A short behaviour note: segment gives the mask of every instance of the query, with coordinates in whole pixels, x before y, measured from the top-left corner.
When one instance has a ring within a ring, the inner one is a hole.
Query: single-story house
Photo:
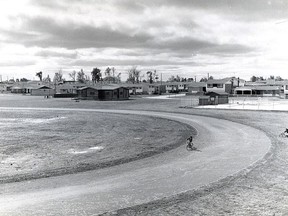
[[[229,101],[229,94],[227,93],[211,92],[209,92],[204,95],[205,96],[200,96],[199,99],[199,105],[210,105],[227,104]]]
[[[103,86],[100,88],[98,88],[98,96],[99,100],[125,100],[129,99],[129,89],[124,87],[114,86]]]
[[[14,85],[16,86],[11,87],[11,93],[18,94],[26,93],[25,92],[25,88],[22,86],[18,86]]]
[[[284,88],[283,86],[284,94],[284,98],[287,99],[288,99],[288,81],[287,81],[284,83],[283,84]]]
[[[80,99],[96,100],[100,99],[98,97],[98,89],[94,87],[82,87],[77,90],[77,97]]]
[[[280,86],[272,86],[260,85],[258,86],[247,86],[239,87],[235,88],[234,93],[234,94],[240,96],[238,95],[251,96],[280,96],[281,88]]]
[[[54,96],[55,92],[55,90],[50,87],[43,85],[42,86],[38,86],[31,89],[29,90],[31,91],[30,94],[36,96]]]
[[[129,99],[129,89],[124,87],[114,86],[90,86],[88,87],[84,87],[77,90],[77,95],[79,99],[102,100],[125,100]]]
[[[80,88],[85,87],[85,84],[81,83],[78,83],[73,81],[67,82],[66,80],[66,82],[62,84],[62,83],[55,86],[56,90],[56,94],[53,96],[59,98],[73,97],[77,96],[77,90]]]

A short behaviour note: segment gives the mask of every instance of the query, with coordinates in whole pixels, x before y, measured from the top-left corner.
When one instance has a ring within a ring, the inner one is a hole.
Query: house
[[[116,86],[90,86],[88,87],[84,87],[77,90],[77,95],[79,99],[98,100],[125,100],[129,99],[129,89],[124,87]]]
[[[81,83],[73,82],[75,81],[69,81],[71,82],[67,82],[61,83],[56,86],[55,85],[56,93],[54,96],[54,97],[61,98],[73,97],[77,96],[77,91],[80,87],[81,88],[85,87],[85,84]]]
[[[281,87],[280,86],[276,86],[258,85],[254,85],[252,86],[247,86],[239,87],[235,88],[234,93],[235,95],[240,96],[238,95],[245,96],[280,96],[281,91]]]
[[[198,94],[203,95],[206,91],[206,82],[192,82],[190,83],[189,83],[187,87],[188,89],[188,94],[195,94],[200,95]]]
[[[114,86],[101,86],[101,88],[98,88],[98,99],[101,100],[125,100],[129,99],[129,89],[124,87]]]
[[[199,105],[210,105],[227,104],[229,102],[228,93],[207,92],[204,96],[200,96],[199,99]]]
[[[287,99],[288,99],[288,81],[287,81],[284,83],[283,84],[284,87],[283,88],[284,98]]]
[[[213,92],[226,93],[233,94],[233,89],[237,87],[244,86],[246,81],[242,79],[234,77],[230,77],[226,78],[213,80],[215,79],[209,80],[207,81],[206,90],[208,92]]]
[[[30,90],[30,94],[36,96],[54,96],[55,92],[55,90],[50,87],[45,85],[43,85],[35,87]]]
[[[11,87],[11,93],[17,94],[21,94],[25,93],[25,88],[22,86],[14,85],[16,86]]]
[[[163,84],[163,88],[164,88],[166,93],[177,93],[186,91],[186,84],[183,82],[168,82]]]
[[[136,95],[143,94],[143,85],[141,84],[127,84],[123,85],[120,86],[122,86],[129,89],[129,94],[132,95]]]
[[[98,89],[94,87],[82,87],[77,90],[77,97],[80,99],[92,100],[96,100],[100,99],[98,97]]]
[[[216,79],[211,80],[211,79],[207,81],[206,86],[206,91],[209,92],[226,93],[230,93],[232,94],[233,85],[233,81],[230,79]]]
[[[4,83],[0,83],[0,92],[2,93],[7,92],[11,92],[11,87],[12,89],[13,85]]]
[[[143,93],[150,94],[160,94],[165,92],[165,86],[158,83],[152,83],[154,84],[146,83],[144,84],[143,82]]]

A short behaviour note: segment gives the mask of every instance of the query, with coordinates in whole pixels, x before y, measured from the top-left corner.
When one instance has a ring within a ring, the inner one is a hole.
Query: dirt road
[[[234,174],[244,169],[263,157],[270,147],[270,140],[264,133],[251,127],[229,121],[213,118],[193,115],[155,112],[137,111],[95,110],[91,109],[86,111],[127,113],[167,118],[189,124],[198,130],[198,135],[195,139],[195,145],[199,151],[187,152],[184,145],[171,151],[141,160],[105,169],[55,177],[24,182],[5,184],[1,185],[0,208],[0,215],[92,215],[149,202],[178,194],[205,185]],[[81,109],[73,109],[77,111],[85,111]]]

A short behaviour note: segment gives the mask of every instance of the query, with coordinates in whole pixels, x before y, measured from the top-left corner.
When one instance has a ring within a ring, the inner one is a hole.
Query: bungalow
[[[200,96],[199,99],[199,105],[210,105],[227,104],[229,102],[228,93],[221,93],[213,92],[209,92],[204,95],[206,96]]]
[[[62,84],[62,83],[56,86],[55,85],[56,91],[56,95],[55,93],[54,97],[63,97],[61,98],[68,97],[73,97],[77,96],[77,89],[85,87],[86,86],[82,83],[77,83],[73,81],[69,82],[66,82]]]
[[[234,90],[234,94],[240,96],[238,95],[245,96],[280,96],[281,88],[280,86],[270,86],[262,85],[256,86],[257,85],[253,86],[248,86],[238,87]]]
[[[11,87],[12,89],[13,85],[4,83],[0,83],[0,92],[2,93],[7,92],[11,92]]]
[[[77,90],[77,94],[79,99],[102,100],[125,100],[129,99],[129,89],[124,87],[114,86],[90,86],[88,87],[84,87]]]
[[[283,87],[284,90],[284,98],[287,99],[288,99],[288,81],[287,81],[283,84],[284,88]]]
[[[11,87],[11,93],[17,94],[21,94],[25,93],[25,88],[21,86],[15,86]]]
[[[98,100],[98,89],[94,87],[82,87],[77,90],[77,97],[80,99],[94,100]]]
[[[129,99],[129,89],[124,87],[114,86],[102,86],[102,87],[98,89],[98,99],[101,100],[125,100]]]
[[[45,85],[40,85],[42,86],[38,86],[31,89],[30,94],[36,96],[53,96],[55,94],[55,90],[50,87]]]

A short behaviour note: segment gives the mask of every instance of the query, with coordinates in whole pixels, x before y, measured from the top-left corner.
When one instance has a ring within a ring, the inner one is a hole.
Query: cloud
[[[34,54],[35,56],[46,57],[46,58],[49,57],[56,57],[69,58],[76,59],[78,55],[78,53],[74,51],[70,52],[66,53],[68,52],[58,51],[46,50],[43,50],[39,51]]]
[[[132,66],[133,65],[146,66],[150,66],[171,65],[188,65],[199,66],[203,65],[203,64],[191,61],[192,60],[174,61],[171,59],[166,60],[160,59],[110,59],[97,59],[93,60],[78,60],[70,61],[69,65],[74,66],[87,66],[96,67],[109,66],[107,65],[114,66],[124,66],[128,65]]]
[[[27,17],[23,17],[22,20],[23,24],[23,28],[18,31],[14,30],[10,31],[1,31],[1,33],[7,36],[6,42],[14,43],[16,41],[28,47],[35,46],[46,48],[49,47],[64,47],[68,49],[90,48],[124,47],[142,47],[152,37],[147,34],[128,34],[131,32],[121,32],[105,27],[97,27],[86,25],[81,25],[71,22],[63,23],[59,23],[55,20],[45,17],[37,17],[33,18]],[[26,31],[22,32],[24,28]]]
[[[26,66],[35,65],[36,63],[36,61],[32,60],[13,60],[7,61],[8,60],[0,62],[0,67],[19,67]]]

